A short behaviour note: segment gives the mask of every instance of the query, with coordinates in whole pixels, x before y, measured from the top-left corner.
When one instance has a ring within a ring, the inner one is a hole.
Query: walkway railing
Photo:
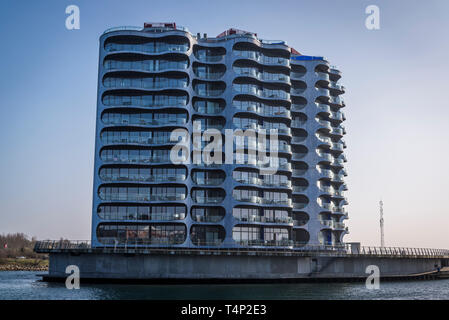
[[[224,241],[218,247],[216,242],[208,244],[203,242],[201,246],[191,248],[176,246],[168,243],[148,246],[135,241],[123,242],[112,245],[100,247],[92,247],[91,241],[85,240],[46,240],[36,242],[34,251],[40,253],[70,252],[77,253],[89,252],[104,253],[132,253],[155,254],[221,254],[228,255],[237,254],[241,255],[245,254],[252,255],[295,255],[308,256],[312,255],[329,256],[364,256],[387,257],[420,258],[449,258],[449,249],[391,247],[354,246],[350,244],[346,244],[338,246],[320,245],[310,245],[299,242],[295,243],[290,242],[283,247],[277,246],[240,246],[232,241],[232,247],[223,247],[227,245]]]

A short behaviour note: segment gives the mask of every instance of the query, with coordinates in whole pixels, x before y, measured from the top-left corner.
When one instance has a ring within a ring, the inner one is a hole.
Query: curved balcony
[[[99,196],[101,200],[108,201],[134,202],[148,202],[153,201],[157,202],[176,201],[181,201],[185,199],[186,195],[182,194],[170,193],[158,195],[146,194],[107,194],[99,191]]]
[[[293,210],[302,210],[307,207],[308,203],[297,202],[293,202],[292,206]]]
[[[317,139],[320,141],[319,145],[321,145],[327,148],[330,148],[332,146],[332,142],[331,138],[319,135],[317,135]]]
[[[320,120],[316,121],[318,122],[318,129],[323,129],[327,131],[331,131],[332,129],[331,123],[329,121],[325,120]]]
[[[189,44],[179,44],[159,42],[150,42],[143,44],[122,44],[111,42],[107,42],[104,47],[107,53],[123,53],[127,52],[143,54],[154,55],[159,55],[171,53],[181,53],[186,54],[189,49]]]
[[[317,104],[317,110],[318,112],[316,113],[323,113],[327,115],[328,117],[331,114],[330,107],[329,105],[323,104]]]
[[[319,157],[319,162],[324,162],[331,163],[333,160],[333,158],[331,154],[322,152],[323,153],[317,153]]]
[[[341,183],[345,182],[344,181],[344,176],[341,174],[334,174],[332,178],[332,182]]]
[[[337,190],[336,190],[332,193],[332,197],[336,199],[342,200],[346,200],[346,198],[343,193],[343,191]]]
[[[248,112],[263,116],[264,117],[275,117],[291,119],[291,113],[287,107],[282,106],[270,105],[254,101],[236,100],[234,98],[233,104],[234,108],[238,111],[235,112]]]
[[[226,49],[222,47],[203,47],[196,45],[195,45],[193,50],[195,58],[199,61],[205,63],[220,63],[223,61],[224,57],[226,54]]]
[[[289,67],[290,65],[290,59],[281,57],[276,57],[268,56],[256,51],[246,50],[242,50],[234,49],[233,52],[235,56],[239,59],[246,59],[254,61],[259,63],[260,64],[265,65],[282,66]]]
[[[343,222],[334,222],[333,225],[334,230],[343,231],[347,231],[348,229]]]
[[[217,223],[221,222],[224,218],[226,214],[225,208],[221,207],[210,207],[192,206],[191,210],[191,214],[192,220],[196,222]]]
[[[307,121],[308,120],[298,120],[296,119],[291,122],[291,127],[294,128],[304,128]]]
[[[331,166],[338,168],[343,168],[344,166],[344,162],[343,160],[338,158],[334,158],[334,159],[331,164]]]
[[[290,93],[291,95],[300,96],[304,95],[305,92],[307,88],[291,88]]]
[[[123,171],[123,168],[102,168],[100,171],[100,177],[103,181],[108,182],[143,182],[150,183],[173,182],[181,182],[186,180],[186,174],[175,174],[153,175],[150,174],[150,169],[135,169],[133,170],[138,172],[136,174],[132,173],[133,168],[129,168],[130,173],[128,173],[128,167],[125,174]],[[145,170],[145,172],[141,171]]]
[[[142,72],[154,73],[155,72],[161,73],[162,72],[177,72],[175,71],[187,72],[188,64],[189,64],[188,60],[179,61],[161,60],[147,60],[135,61],[113,60],[104,60],[104,70],[107,72],[125,71]]]
[[[187,88],[188,84],[188,78],[181,79],[165,78],[127,78],[107,77],[103,80],[103,84],[106,88],[119,90],[128,89],[133,89],[137,90],[141,89],[146,90],[152,90],[175,89],[183,89]]]
[[[322,203],[320,204],[321,210],[321,211],[326,212],[332,212],[333,208],[333,205],[330,203]]]
[[[226,88],[226,84],[223,82],[199,82],[195,81],[193,84],[193,88],[195,92],[196,95],[206,97],[217,97],[223,95],[224,92]]]
[[[199,196],[195,196],[197,197],[192,197],[192,198],[195,203],[202,204],[217,204],[222,203],[224,199],[221,197],[211,197]]]
[[[160,108],[181,107],[186,106],[188,98],[187,94],[177,96],[173,95],[154,94],[150,95],[127,96],[121,95],[105,94],[102,99],[103,104],[108,107],[119,107],[123,106],[130,107],[130,106],[146,108]]]
[[[316,81],[323,81],[328,82],[330,81],[329,76],[329,74],[324,72],[316,71],[315,73]]]
[[[337,143],[332,143],[332,145],[331,150],[334,151],[338,152],[342,152],[344,151],[344,147],[343,143],[339,142],[335,142]]]
[[[196,112],[201,113],[207,115],[216,115],[222,113],[226,105],[226,103],[224,99],[199,99],[195,97],[192,100],[193,104],[193,108]]]
[[[345,87],[342,85],[334,82],[330,82],[329,85],[329,89],[333,92],[331,93],[339,94],[343,94],[345,91]]]
[[[215,81],[221,79],[224,75],[226,71],[226,67],[223,65],[203,65],[198,63],[194,63],[193,67],[193,71],[196,77],[200,78],[204,80],[208,80]]]
[[[101,140],[104,145],[167,145],[176,144],[180,141],[172,141],[169,135],[158,137],[150,137],[149,135],[145,136],[141,135],[132,135],[132,133],[150,133],[144,131],[140,132],[138,131],[134,132],[130,131],[130,135],[125,136],[121,135],[116,135],[116,133],[121,131],[114,132],[116,131],[103,131],[101,134]]]
[[[172,163],[170,158],[169,156],[165,157],[160,156],[148,157],[140,157],[138,156],[132,157],[114,156],[109,154],[104,156],[102,154],[101,159],[104,163],[123,164],[134,164],[151,165]]]
[[[234,218],[239,222],[237,223],[252,224],[256,223],[259,224],[281,224],[286,225],[293,226],[294,222],[292,218],[287,216],[288,217],[275,217],[261,216],[253,214],[254,215],[250,215],[247,217],[241,217],[239,218],[234,216]]]
[[[291,107],[291,111],[294,112],[304,112],[304,107],[305,109],[306,105],[296,104],[292,104]]]
[[[315,88],[315,90],[317,97],[323,97],[327,99],[331,99],[329,89],[323,88]]]
[[[262,88],[256,85],[246,84],[237,84],[233,83],[233,88],[238,94],[242,94],[253,95],[260,98],[264,99],[279,100],[290,100],[290,94],[285,91],[281,90],[274,90],[270,89]]]
[[[332,208],[332,214],[337,215],[347,215],[347,213],[346,209],[340,206],[336,206]]]
[[[328,179],[328,180],[332,179],[334,175],[331,170],[325,169],[322,169],[318,170],[319,175],[319,179]]]
[[[319,189],[321,194],[328,196],[330,196],[334,193],[334,189],[329,186],[321,186]]]
[[[291,144],[300,145],[304,145],[306,141],[307,137],[303,136],[293,135],[293,137],[291,141]]]
[[[329,98],[329,103],[337,107],[341,107],[340,108],[345,106],[345,102],[344,101],[341,97],[337,96],[333,96]]]
[[[307,155],[307,153],[293,153],[292,156],[292,161],[304,161],[304,159]]]
[[[101,119],[105,126],[132,126],[137,127],[160,126],[183,126],[187,124],[187,112],[177,112],[171,111],[170,113],[152,112],[137,113],[123,112],[111,112],[107,111],[102,114]]]
[[[306,73],[307,72],[295,72],[293,70],[290,74],[290,78],[293,80],[302,80],[303,78]]]
[[[344,116],[342,112],[338,111],[336,112],[331,112],[330,114],[330,118],[331,120],[340,122],[344,121]]]
[[[329,134],[330,134],[337,137],[343,137],[344,133],[344,132],[343,128],[339,127],[331,127],[331,130]]]
[[[299,178],[297,177],[303,178],[307,171],[307,169],[293,169],[292,172],[292,177],[295,178]]]
[[[334,222],[331,220],[319,220],[322,226],[322,229],[332,229],[334,225]]]
[[[306,193],[304,192],[307,190],[308,186],[293,186],[292,188],[292,192],[298,194]]]
[[[262,72],[257,68],[245,67],[234,67],[234,70],[238,78],[239,77],[248,77],[256,79],[263,82],[270,82],[290,84],[290,80],[288,76],[282,73]]]
[[[331,66],[328,71],[330,76],[331,80],[336,81],[341,78],[342,73],[341,72],[341,71],[336,68],[337,67]]]
[[[198,225],[194,224],[191,228],[190,237],[193,244],[197,246],[217,246],[221,245],[224,240],[226,232],[222,225]]]

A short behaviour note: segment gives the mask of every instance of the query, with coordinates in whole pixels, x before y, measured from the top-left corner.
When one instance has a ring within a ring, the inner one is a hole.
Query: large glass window
[[[98,214],[101,219],[108,220],[137,220],[141,221],[146,220],[181,220],[185,218],[186,214],[186,207],[183,205],[149,205],[145,206],[131,205],[109,205],[103,204],[98,207]]]
[[[182,224],[100,224],[97,228],[97,237],[100,242],[104,244],[115,245],[120,244],[164,245],[171,245],[182,244],[186,238],[186,227]]]

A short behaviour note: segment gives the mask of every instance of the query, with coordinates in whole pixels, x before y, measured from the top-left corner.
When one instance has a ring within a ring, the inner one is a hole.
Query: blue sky
[[[350,235],[344,239],[370,245],[379,245],[378,202],[381,196],[385,203],[386,243],[393,246],[449,247],[449,213],[447,184],[449,173],[445,166],[449,157],[448,144],[449,103],[446,96],[448,67],[449,2],[445,1],[354,0],[304,1],[118,1],[114,0],[78,1],[42,1],[4,0],[0,4],[0,33],[3,45],[0,54],[1,78],[0,130],[1,136],[0,233],[24,232],[42,239],[65,237],[73,239],[89,239],[90,233],[98,56],[98,37],[106,28],[125,25],[142,26],[145,21],[173,21],[188,28],[194,34],[199,32],[214,36],[230,27],[256,32],[263,39],[282,39],[304,54],[323,55],[343,71],[343,81],[347,88],[346,100],[347,158]],[[81,12],[81,30],[68,31],[65,27],[65,8],[72,4],[78,5]],[[380,6],[381,30],[370,31],[365,28],[365,7],[372,4]]]

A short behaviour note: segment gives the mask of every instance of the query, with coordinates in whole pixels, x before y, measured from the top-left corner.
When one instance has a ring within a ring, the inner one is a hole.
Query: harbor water
[[[63,283],[50,283],[42,282],[38,276],[41,272],[15,271],[0,272],[0,300],[13,300],[18,299],[35,300],[51,300],[55,299],[72,300],[153,299],[171,300],[194,299],[206,300],[211,299],[230,299],[234,300],[245,299],[266,300],[277,299],[285,300],[294,299],[329,299],[333,300],[348,299],[402,299],[406,300],[417,299],[449,299],[449,279],[428,281],[413,281],[381,282],[379,290],[368,290],[364,283],[314,283],[292,284],[262,284],[198,285],[129,285],[85,284],[81,283],[80,290],[68,290]]]

